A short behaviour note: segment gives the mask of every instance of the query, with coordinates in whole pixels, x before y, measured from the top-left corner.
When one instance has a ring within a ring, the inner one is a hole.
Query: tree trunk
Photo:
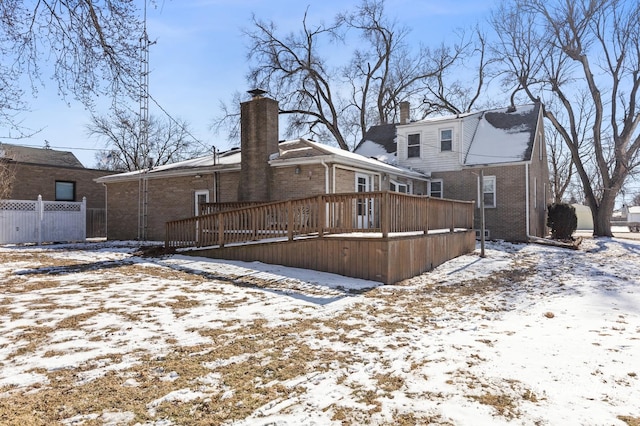
[[[594,237],[612,237],[611,226],[611,219],[615,203],[615,197],[608,194],[614,191],[608,191],[603,197],[600,204],[596,206],[590,205],[594,225],[593,234]]]

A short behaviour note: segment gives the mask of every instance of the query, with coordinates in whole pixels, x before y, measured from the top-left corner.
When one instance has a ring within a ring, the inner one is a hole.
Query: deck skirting
[[[252,261],[320,271],[391,284],[410,278],[430,270],[451,259],[475,251],[475,232],[471,230],[453,232],[396,237],[332,236],[301,239],[290,241],[267,242],[217,248],[209,248],[187,251],[183,254],[228,260]]]

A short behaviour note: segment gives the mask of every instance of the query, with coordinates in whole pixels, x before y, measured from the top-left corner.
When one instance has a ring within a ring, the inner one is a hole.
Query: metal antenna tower
[[[146,25],[147,21],[147,1],[144,0],[143,31],[139,40],[140,46],[140,80],[139,85],[140,89],[139,98],[139,148],[140,153],[139,158],[139,168],[141,172],[139,184],[139,204],[138,227],[138,240],[147,240],[148,186],[146,173],[152,166],[152,160],[149,156],[149,51],[149,47],[151,44],[148,37]]]

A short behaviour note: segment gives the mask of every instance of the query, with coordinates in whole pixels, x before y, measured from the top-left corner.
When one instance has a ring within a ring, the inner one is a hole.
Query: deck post
[[[167,222],[165,224],[165,247],[164,245],[165,250],[168,250],[169,248],[169,242],[170,228],[170,224],[171,223]]]
[[[381,223],[382,237],[387,238],[389,233],[390,223],[390,211],[389,191],[384,191],[382,198],[381,219]]]
[[[324,199],[323,195],[319,195],[318,194],[316,204],[317,202],[318,220],[317,228],[318,236],[322,238],[326,220],[325,215],[326,217],[326,208],[323,201]]]
[[[455,230],[455,202],[453,201],[450,202],[451,208],[451,221],[450,232],[454,232]]]
[[[288,240],[291,241],[293,240],[293,227],[294,217],[291,200],[287,200],[286,206],[287,210],[287,222]]]
[[[221,212],[217,214],[218,222],[218,243],[220,248],[224,247],[224,213]]]
[[[425,209],[426,211],[424,229],[424,234],[428,234],[429,228],[430,205],[430,198],[428,195],[426,198],[425,205]]]

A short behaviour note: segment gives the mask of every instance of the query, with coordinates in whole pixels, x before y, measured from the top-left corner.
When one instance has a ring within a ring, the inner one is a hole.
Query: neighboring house
[[[1,143],[0,148],[0,157],[3,185],[7,185],[2,192],[5,199],[14,200],[25,200],[36,201],[40,195],[43,201],[48,202],[62,201],[79,202],[86,198],[86,220],[84,227],[86,237],[102,237],[106,236],[105,203],[104,189],[101,184],[96,183],[94,179],[114,173],[109,171],[86,169],[71,152],[59,151],[51,149],[25,147],[21,146]]]
[[[85,196],[87,200],[87,208],[103,209],[105,205],[104,189],[101,184],[96,183],[94,179],[111,174],[112,172],[85,168],[73,153],[69,152],[50,149],[25,147],[11,144],[0,143],[0,161],[4,162],[11,176],[10,192],[6,199],[36,200],[39,194],[46,201],[81,201]]]
[[[640,223],[640,206],[631,206],[633,207],[628,207],[627,214],[627,222],[632,223]]]
[[[484,196],[485,216],[485,231],[488,238],[513,241],[526,241],[529,236],[547,236],[546,217],[546,208],[549,198],[549,177],[541,107],[539,103],[451,116],[432,118],[408,122],[409,105],[404,102],[401,106],[401,123],[375,126],[370,129],[356,149],[357,153],[430,175],[428,194],[433,197],[476,201],[475,228],[481,229],[480,196]],[[484,174],[484,188],[480,194],[480,174]]]
[[[241,147],[216,155],[210,155],[150,169],[102,177],[96,180],[106,186],[107,210],[107,235],[109,239],[140,239],[165,241],[165,222],[196,216],[201,202],[260,202],[277,201],[323,194],[363,192],[385,190],[426,195],[428,179],[427,174],[300,138],[283,142],[278,142],[278,102],[255,93],[252,100],[241,104]]]

